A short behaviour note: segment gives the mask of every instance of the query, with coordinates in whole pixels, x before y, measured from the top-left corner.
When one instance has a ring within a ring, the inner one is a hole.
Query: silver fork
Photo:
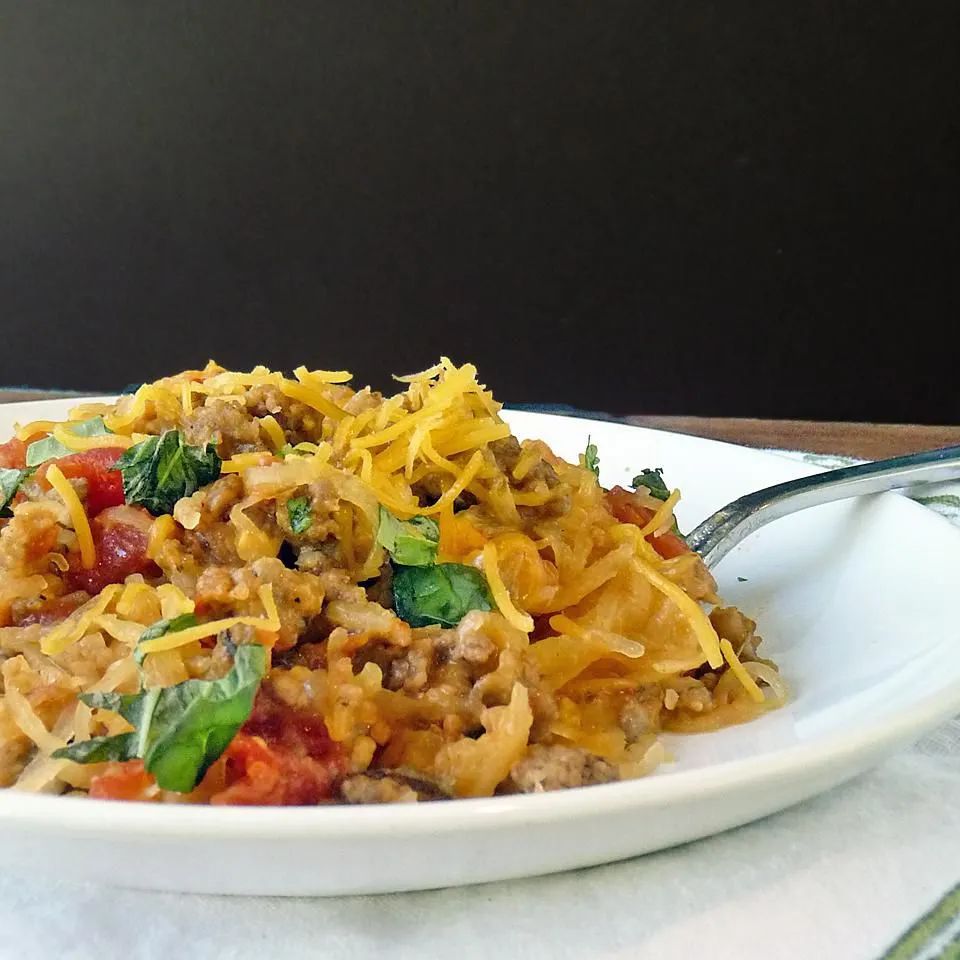
[[[688,545],[700,555],[708,567],[713,567],[734,547],[751,534],[772,521],[806,508],[857,496],[881,493],[921,484],[960,479],[960,446],[951,446],[914,454],[837,469],[764,488],[734,500],[700,523],[686,538]]]

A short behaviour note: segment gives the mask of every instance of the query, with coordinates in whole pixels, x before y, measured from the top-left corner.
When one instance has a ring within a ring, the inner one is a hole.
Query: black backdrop
[[[618,411],[960,422],[957,315],[960,5],[953,0],[773,3],[768,0],[419,3],[118,2],[4,3],[0,3],[0,382],[81,388],[114,387],[215,358],[226,364],[349,366],[366,382],[425,366],[441,352],[478,362],[487,381],[507,400],[553,400]]]

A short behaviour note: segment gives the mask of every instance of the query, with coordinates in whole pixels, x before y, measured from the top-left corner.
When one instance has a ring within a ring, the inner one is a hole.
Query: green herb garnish
[[[0,517],[8,517],[12,515],[10,504],[17,492],[23,480],[32,471],[7,468],[0,468]]]
[[[644,470],[632,480],[631,485],[635,489],[640,486],[644,486],[654,498],[664,501],[668,499],[670,495],[670,491],[662,479],[663,469],[658,467]]]
[[[435,624],[448,627],[456,626],[470,610],[490,611],[495,609],[485,578],[476,568],[454,563],[444,563],[431,566],[403,566],[395,568],[392,582],[395,610],[398,616],[414,628]]]
[[[658,467],[645,469],[632,480],[631,484],[635,489],[641,486],[645,487],[654,498],[665,502],[670,497],[670,491],[662,479],[663,469]],[[671,530],[676,534],[680,535],[676,518],[674,518]]]
[[[76,453],[51,435],[32,443],[26,448],[25,461],[27,467],[35,467],[51,459],[56,459]],[[66,429],[71,433],[79,437],[91,437],[111,434],[100,415],[87,420],[72,422]]]
[[[439,540],[439,525],[431,518],[418,516],[406,521],[399,520],[391,512],[381,505],[379,512],[379,520],[376,541],[387,550],[396,565],[421,567],[431,565],[435,563]]]
[[[162,789],[186,793],[194,789],[211,765],[219,758],[250,714],[259,685],[267,670],[268,658],[265,648],[257,643],[236,647],[233,666],[227,675],[216,681],[189,680],[170,687],[142,690],[136,694],[97,693],[81,694],[80,699],[90,707],[110,710],[120,714],[136,729],[132,732],[77,742],[54,752],[53,756],[81,763],[97,763],[109,760],[125,761],[140,758]]]
[[[158,437],[151,437],[125,451],[116,464],[116,468],[122,472],[125,497],[127,504],[141,505],[155,515],[171,513],[176,502],[215,480],[219,476],[222,462],[212,442],[203,447],[187,445],[180,431],[171,430]]]
[[[296,534],[302,533],[309,529],[313,522],[309,497],[303,496],[289,499],[286,504],[289,523],[292,531]]]
[[[579,455],[579,462],[580,466],[591,471],[599,480],[599,468],[600,464],[597,445],[593,444],[589,435],[588,440],[584,453]]]

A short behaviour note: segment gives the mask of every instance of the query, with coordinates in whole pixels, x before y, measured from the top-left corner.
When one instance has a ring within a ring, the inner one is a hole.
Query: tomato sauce
[[[331,739],[321,719],[293,709],[277,700],[268,690],[261,688],[249,719],[227,749],[225,773],[226,788],[211,797],[210,803],[225,805],[313,805],[331,798],[335,782],[346,771],[341,746]]]

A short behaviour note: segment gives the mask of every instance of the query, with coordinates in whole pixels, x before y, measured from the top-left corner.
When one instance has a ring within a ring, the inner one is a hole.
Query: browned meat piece
[[[220,456],[226,459],[236,452],[246,450],[264,449],[265,445],[261,440],[259,426],[245,410],[232,403],[219,401],[198,408],[183,418],[183,431],[187,442],[193,445],[201,445],[211,442],[217,446]]]
[[[248,391],[245,397],[247,412],[254,417],[273,416],[281,426],[289,443],[294,444],[306,441],[315,442],[321,438],[323,419],[323,415],[307,405],[286,396],[275,386],[257,386]]]
[[[202,511],[211,520],[225,520],[232,506],[243,498],[243,482],[238,474],[226,474],[215,481],[204,490],[205,497],[203,502]]]
[[[512,478],[512,473],[518,462],[523,452],[523,448],[514,436],[490,442],[489,448],[501,470]],[[545,459],[541,457],[530,469],[522,480],[520,485],[527,485],[533,482],[542,481],[546,483],[548,487],[553,488],[559,483],[559,479],[552,465]]]
[[[249,614],[260,615],[262,610],[257,592],[258,586],[268,583],[272,585],[281,623],[278,639],[275,648],[278,652],[291,648],[305,632],[308,625],[320,612],[324,598],[323,584],[314,576],[285,568],[280,560],[271,558],[256,560],[247,567],[237,568],[210,566],[203,571],[196,583],[196,604],[205,614],[214,617]]]
[[[441,482],[441,477],[445,477],[449,485],[449,475],[441,472],[436,474],[428,474],[410,488],[417,497],[422,506],[432,505],[442,496],[446,488]],[[458,496],[454,502],[455,511],[462,510],[474,505],[478,502],[476,497],[467,491]]]
[[[221,477],[208,487],[178,502],[174,509],[174,518],[185,528],[182,537],[183,550],[199,564],[235,565],[240,562],[236,552],[236,536],[233,526],[228,522],[231,508],[243,498],[243,484],[238,474],[228,474]],[[178,557],[179,549],[170,549],[168,554],[161,555],[160,566],[166,570],[183,567],[183,560]]]
[[[356,804],[413,802],[428,800],[444,799],[447,795],[443,793],[437,785],[418,776],[399,770],[370,770],[365,773],[351,776],[345,779],[340,785],[340,797],[345,803]]]
[[[408,694],[416,694],[422,692],[428,685],[434,658],[433,638],[420,638],[397,656],[388,655],[388,659],[384,673],[384,687],[394,691],[402,691]]]
[[[663,704],[663,691],[658,684],[644,684],[624,703],[619,715],[619,724],[623,730],[628,742],[633,743],[645,736],[657,732],[660,728],[660,715]]]
[[[340,499],[330,480],[321,479],[293,491],[283,501],[276,512],[277,522],[285,538],[293,543],[302,544],[319,545],[332,536],[336,535],[339,529],[336,517],[340,504]],[[310,525],[300,533],[295,533],[290,524],[290,515],[286,505],[289,500],[305,497],[309,500],[309,511]]]
[[[405,784],[388,777],[376,778],[361,774],[350,777],[343,781],[340,788],[340,797],[345,803],[356,804],[417,802],[419,798],[415,790]]]
[[[456,628],[445,631],[437,638],[435,648],[437,656],[445,662],[462,662],[475,666],[482,666],[489,663],[497,652],[497,647],[483,631],[486,618],[484,614],[477,610],[467,614]]]
[[[526,756],[512,766],[505,788],[511,792],[532,793],[611,782],[619,779],[619,772],[613,764],[580,748],[556,745],[552,746],[536,745],[529,748]]]
[[[740,660],[754,660],[758,657],[756,652],[761,642],[761,638],[755,635],[756,622],[747,617],[734,607],[718,607],[711,612],[710,617],[711,622],[720,637],[729,640]]]
[[[490,442],[489,448],[500,469],[505,473],[511,486],[518,491],[527,492],[542,491],[544,486],[557,494],[539,506],[521,506],[518,511],[522,517],[530,522],[565,515],[570,509],[570,497],[552,465],[541,452],[540,458],[534,463],[519,481],[513,476],[513,472],[525,450],[514,436]],[[534,446],[539,452],[541,447]],[[529,445],[525,449],[531,449]]]
[[[0,569],[6,576],[23,577],[38,573],[47,573],[50,565],[46,555],[57,547],[61,531],[58,521],[63,517],[63,508],[52,500],[35,503],[22,503],[15,508],[13,518],[8,521],[0,532]]]

